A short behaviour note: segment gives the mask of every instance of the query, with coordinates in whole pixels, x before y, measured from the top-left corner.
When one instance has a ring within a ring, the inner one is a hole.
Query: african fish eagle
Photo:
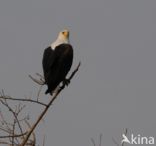
[[[42,63],[44,76],[45,80],[45,84],[46,84],[48,88],[45,93],[45,94],[49,94],[52,95],[57,86],[62,82],[63,84],[68,85],[69,82],[66,78],[66,76],[70,69],[73,61],[73,48],[69,42],[69,31],[66,29],[60,32],[59,32],[58,36],[55,42],[54,42],[50,45],[44,50]]]

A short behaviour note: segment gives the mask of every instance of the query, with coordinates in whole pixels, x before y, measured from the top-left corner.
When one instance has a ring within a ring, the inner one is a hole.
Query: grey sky
[[[75,58],[73,68],[81,59],[82,63],[81,68],[77,75],[72,81],[69,87],[64,90],[56,101],[53,108],[49,111],[45,119],[45,124],[38,129],[38,132],[43,131],[47,133],[47,137],[46,144],[58,146],[91,146],[90,138],[93,137],[97,140],[98,134],[103,133],[103,145],[113,145],[112,137],[116,138],[120,141],[122,129],[128,127],[136,134],[142,134],[148,136],[156,136],[155,117],[156,105],[156,66],[155,68],[156,60],[156,28],[156,1],[154,0],[74,0],[1,0],[0,4],[0,89],[4,89],[8,94],[17,97],[33,95],[37,92],[38,86],[28,78],[28,74],[42,73],[42,54],[45,48],[55,40],[59,31],[65,28],[69,28],[71,32],[70,41],[74,48],[75,54]],[[43,98],[46,98],[43,93]]]

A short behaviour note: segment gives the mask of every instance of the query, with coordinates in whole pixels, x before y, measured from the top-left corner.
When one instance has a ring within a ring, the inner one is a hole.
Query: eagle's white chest
[[[51,44],[51,47],[54,51],[56,47],[62,44],[68,44],[70,42],[67,40],[63,40],[57,39],[56,41]]]

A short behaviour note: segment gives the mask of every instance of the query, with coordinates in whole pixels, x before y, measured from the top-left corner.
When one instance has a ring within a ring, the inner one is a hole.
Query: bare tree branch
[[[14,112],[14,110],[10,107],[6,101],[5,99],[5,103],[3,100],[0,100],[3,105],[5,105],[12,114],[14,117],[17,123],[20,130],[21,134],[23,134],[23,131],[19,121],[17,117],[18,115],[18,113]],[[3,96],[4,96],[4,95],[3,94]]]
[[[120,146],[118,142],[112,137],[112,141],[113,141],[115,145]]]
[[[104,135],[100,134],[99,139],[99,146],[101,146],[102,142],[102,136]],[[91,141],[93,145],[94,146],[96,146],[95,140],[92,138],[91,137]]]
[[[14,132],[14,135],[12,135],[0,136],[0,140],[1,139],[4,138],[2,139],[10,138],[15,137],[13,138],[17,137],[21,137],[27,134],[27,132],[26,132],[22,134],[15,134]]]
[[[44,146],[45,146],[45,136],[44,134],[43,145]]]
[[[13,100],[18,101],[22,101],[35,103],[45,106],[47,106],[45,103],[38,101],[30,99],[23,99],[17,98],[13,98],[9,96],[3,95],[4,96],[0,96],[0,99]]]
[[[13,126],[12,130],[13,128],[12,132],[13,130],[13,135],[15,134],[15,130],[16,120],[14,118],[14,122],[12,128]],[[12,138],[12,145],[14,145],[14,136]]]
[[[41,85],[37,94],[37,102],[39,102],[39,98],[43,85]]]
[[[44,85],[46,83],[44,81],[40,79],[41,80],[36,79],[30,75],[28,76],[36,83],[40,85]]]
[[[32,132],[33,139],[31,140],[29,140],[29,144],[33,146],[37,145],[36,144],[36,137],[34,132]],[[27,120],[25,120],[25,122],[27,125],[30,130],[31,128],[31,126]]]
[[[49,103],[45,104],[45,103],[39,101],[39,97],[42,87],[45,83],[44,77],[41,75],[37,73],[36,75],[40,78],[38,79],[36,79],[29,75],[30,78],[35,82],[40,85],[41,85],[37,95],[37,99],[35,100],[30,99],[26,98],[21,99],[19,98],[13,98],[10,96],[5,95],[3,89],[0,93],[0,102],[3,106],[7,108],[10,113],[12,114],[11,119],[8,123],[8,118],[5,118],[5,114],[4,116],[0,110],[0,129],[2,132],[7,134],[5,135],[0,136],[0,145],[15,146],[35,146],[36,144],[36,139],[35,135],[34,130],[41,120],[43,120],[43,117],[46,113],[59,94],[64,88],[66,86],[64,81],[62,84],[62,86],[58,86],[54,92],[52,98],[51,97]],[[22,102],[30,102],[35,103],[41,105],[45,107],[42,112],[39,116],[35,122],[32,126],[29,124],[27,116],[21,119],[19,117],[20,113],[22,112],[26,105],[22,105]],[[70,81],[74,76],[78,70],[81,64],[80,61],[76,68],[71,74],[68,79],[70,83]],[[19,101],[19,104],[15,105],[13,109],[12,106],[9,105],[13,102],[9,102],[12,101]],[[25,122],[29,128],[30,129],[26,129],[26,132],[24,132],[25,130],[22,123],[24,120]],[[44,146],[45,144],[45,138],[44,136],[43,145]],[[32,136],[31,138],[29,137]]]
[[[92,141],[93,146],[96,146],[95,142],[93,138],[91,138],[91,143]]]
[[[102,136],[103,136],[101,132],[99,139],[99,146],[101,146],[102,142]]]
[[[29,132],[28,133],[20,146],[25,146],[25,145],[27,142],[30,136],[34,130],[41,120],[46,113],[49,108],[55,100],[59,94],[63,89],[64,88],[59,88],[51,100],[47,105],[43,111],[40,115],[37,120],[31,128]],[[70,81],[74,76],[78,70],[81,64],[80,61],[79,63],[75,70],[73,71],[68,80]],[[63,86],[65,86],[64,84]],[[35,81],[36,83],[36,80]]]

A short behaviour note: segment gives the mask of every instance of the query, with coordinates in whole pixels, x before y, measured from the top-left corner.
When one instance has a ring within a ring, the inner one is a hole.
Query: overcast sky
[[[42,123],[36,131],[41,134],[39,138],[42,139],[46,132],[46,145],[61,146],[91,146],[90,138],[93,137],[98,141],[98,135],[103,132],[103,138],[102,145],[113,145],[112,137],[116,138],[120,143],[121,138],[120,136],[124,128],[129,128],[135,135],[140,134],[147,136],[156,136],[156,105],[156,47],[156,0],[0,0],[0,89],[4,89],[7,94],[16,97],[21,97],[35,95],[39,87],[29,79],[28,74],[34,75],[37,72],[42,73],[42,57],[44,49],[56,39],[58,32],[65,28],[70,29],[70,41],[74,48],[74,60],[73,69],[81,59],[82,65],[79,71],[72,81],[69,87],[64,90],[46,116],[44,124]],[[49,98],[44,95],[46,87],[42,91],[41,98]],[[32,111],[35,111],[37,107],[33,106]],[[36,113],[32,118],[36,119]]]

